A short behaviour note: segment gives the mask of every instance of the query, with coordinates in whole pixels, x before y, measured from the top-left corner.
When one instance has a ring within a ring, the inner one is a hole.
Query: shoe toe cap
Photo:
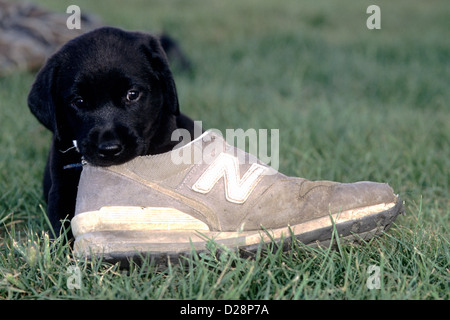
[[[289,225],[294,225],[333,214],[339,213],[343,211],[362,208],[377,205],[395,203],[397,198],[392,189],[388,184],[365,181],[353,183],[339,183],[328,181],[311,181],[295,178],[280,181],[272,186],[254,207],[251,215],[247,216],[247,227],[252,227],[256,228],[261,225],[274,228]]]

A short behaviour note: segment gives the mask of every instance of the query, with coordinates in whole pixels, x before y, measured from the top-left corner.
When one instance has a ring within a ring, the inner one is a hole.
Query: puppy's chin
[[[126,149],[118,155],[113,155],[107,156],[101,155],[97,152],[83,152],[83,150],[80,150],[81,154],[82,154],[85,161],[92,165],[104,167],[123,164],[143,154],[139,151],[141,150],[131,149]]]
[[[113,157],[109,158],[94,156],[95,157],[90,157],[84,154],[83,158],[90,164],[94,166],[107,167],[107,166],[120,165],[132,160],[133,159],[139,155],[132,155],[117,157]]]

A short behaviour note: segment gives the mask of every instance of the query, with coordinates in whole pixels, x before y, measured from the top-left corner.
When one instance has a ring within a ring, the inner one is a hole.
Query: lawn
[[[25,99],[35,74],[23,72],[0,77],[0,299],[436,299],[449,300],[449,244],[450,208],[449,193],[450,141],[450,47],[448,36],[450,25],[450,2],[445,0],[423,1],[375,1],[381,9],[381,30],[369,30],[366,26],[368,1],[300,1],[296,0],[184,1],[86,1],[39,0],[35,2],[64,14],[68,5],[77,4],[84,11],[96,14],[107,24],[129,29],[168,33],[178,41],[192,63],[192,73],[173,67],[182,111],[203,123],[203,128],[216,128],[224,132],[228,128],[279,129],[279,172],[315,180],[332,180],[346,182],[369,180],[389,183],[404,201],[406,212],[384,236],[358,245],[342,243],[337,236],[334,248],[313,248],[294,242],[289,253],[284,253],[274,247],[273,252],[246,259],[230,251],[218,256],[216,246],[211,242],[210,252],[182,259],[183,264],[161,268],[148,261],[125,270],[100,260],[82,261],[74,259],[70,247],[60,239],[50,239],[41,186],[41,181],[51,136],[28,111]],[[74,268],[81,274],[80,288],[70,286]],[[374,275],[380,280],[378,289],[371,286]]]

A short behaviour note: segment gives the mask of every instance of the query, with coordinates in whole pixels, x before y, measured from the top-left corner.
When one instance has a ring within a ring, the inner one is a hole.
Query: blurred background
[[[41,182],[51,136],[30,114],[26,102],[27,93],[43,60],[67,39],[101,25],[107,25],[159,34],[164,33],[175,39],[190,64],[186,69],[176,58],[171,60],[182,112],[203,123],[204,128],[216,128],[224,131],[229,128],[279,129],[280,172],[315,180],[332,180],[344,182],[371,180],[389,183],[405,201],[406,213],[397,223],[412,230],[419,225],[431,239],[438,234],[448,235],[449,220],[450,116],[450,0],[309,1],[289,0],[278,1],[266,0],[130,0],[126,1],[110,0],[37,0],[25,2],[1,0],[0,12],[0,244],[7,228],[46,229]],[[71,14],[65,13],[69,5],[78,5],[82,14],[81,30],[68,30],[65,23]],[[381,9],[381,29],[368,30],[366,23],[370,16],[365,10],[374,3]]]

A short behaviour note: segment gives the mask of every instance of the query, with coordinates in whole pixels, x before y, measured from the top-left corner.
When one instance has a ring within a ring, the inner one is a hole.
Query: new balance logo
[[[231,202],[240,204],[245,202],[255,187],[268,169],[265,167],[254,162],[241,178],[239,167],[239,159],[223,152],[217,158],[206,170],[192,187],[194,191],[205,194],[210,192],[217,182],[223,177],[226,196],[226,199]]]

